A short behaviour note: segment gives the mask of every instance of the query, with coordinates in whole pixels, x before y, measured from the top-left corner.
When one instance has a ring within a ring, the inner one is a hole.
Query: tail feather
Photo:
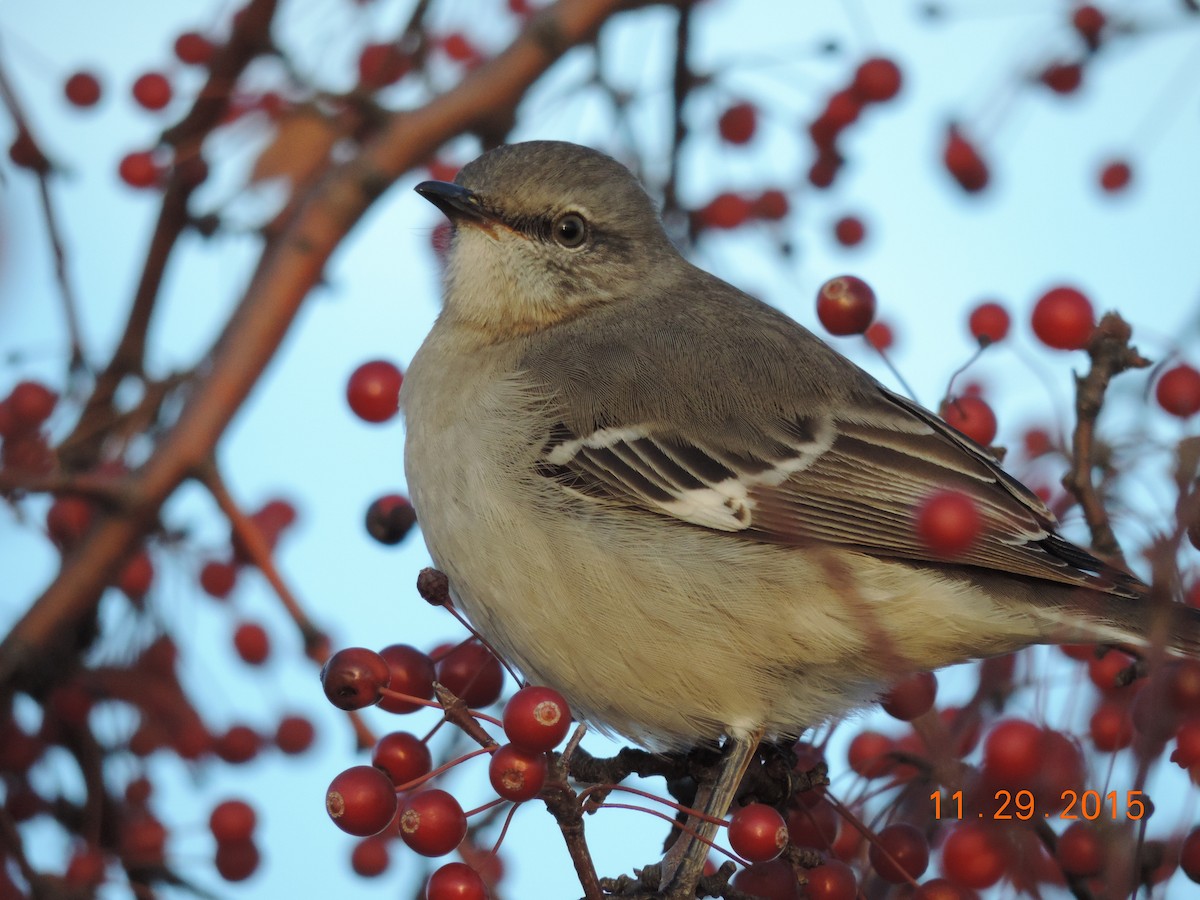
[[[1068,605],[1039,606],[1040,617],[1055,623],[1048,637],[1052,643],[1101,643],[1131,647],[1142,654],[1160,649],[1170,656],[1200,658],[1200,610],[1177,602],[1156,599],[1143,584],[1142,597],[1136,598],[1084,590],[1071,591]]]

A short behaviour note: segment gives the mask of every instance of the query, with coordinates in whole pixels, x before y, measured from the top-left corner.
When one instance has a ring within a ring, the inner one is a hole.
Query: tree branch
[[[450,137],[495,119],[499,111],[512,112],[526,91],[568,48],[590,39],[602,24],[626,5],[619,0],[564,0],[538,13],[508,49],[467,75],[459,85],[416,110],[395,114],[357,157],[333,168],[297,209],[276,241],[267,248],[244,295],[209,356],[209,364],[178,418],[142,467],[128,477],[125,487],[133,501],[123,513],[106,515],[90,531],[50,585],[0,643],[0,684],[8,688],[53,674],[47,663],[50,648],[90,615],[121,562],[154,521],[161,505],[212,453],[223,432],[277,350],[308,292],[318,283],[328,259],[354,224],[395,179],[427,158]]]

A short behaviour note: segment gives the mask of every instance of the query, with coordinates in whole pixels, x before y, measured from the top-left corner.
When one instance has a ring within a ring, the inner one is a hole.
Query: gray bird
[[[578,718],[648,747],[677,749],[724,738],[730,759],[708,808],[722,816],[760,738],[791,735],[873,701],[884,686],[907,674],[1045,642],[1097,642],[1147,645],[1146,586],[1058,536],[1051,511],[977,445],[916,404],[891,392],[790,318],[687,262],[670,243],[649,195],[625,167],[597,151],[568,143],[540,141],[499,147],[462,168],[454,183],[424,182],[415,189],[449,217],[455,228],[446,263],[443,311],[409,367],[400,397],[407,424],[405,468],[414,507],[433,561],[447,574],[456,601],[483,635],[531,681],[562,690]],[[970,496],[981,515],[981,532],[968,549],[949,561],[927,548],[913,529],[914,509],[934,491],[949,488]],[[1200,648],[1197,621],[1180,606],[1171,610],[1171,646],[1189,654]]]

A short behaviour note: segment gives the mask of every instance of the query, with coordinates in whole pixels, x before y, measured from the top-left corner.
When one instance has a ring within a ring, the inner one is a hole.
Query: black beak
[[[438,181],[426,181],[417,185],[414,189],[417,193],[440,209],[451,221],[459,221],[464,219],[490,223],[496,221],[496,216],[484,209],[478,196],[468,189],[457,184]]]

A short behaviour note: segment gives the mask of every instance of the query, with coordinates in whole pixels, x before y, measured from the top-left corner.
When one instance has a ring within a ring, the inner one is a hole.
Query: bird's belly
[[[513,492],[488,479],[492,463],[454,453],[456,439],[449,433],[441,451],[431,451],[417,468],[430,484],[473,486],[442,497],[421,482],[410,485],[425,538],[437,566],[447,573],[458,603],[482,634],[531,681],[552,686],[565,693],[578,718],[648,746],[684,746],[729,732],[766,726],[772,732],[793,733],[870,700],[879,678],[864,667],[863,634],[838,605],[818,602],[829,590],[785,549],[745,544],[740,539],[645,515],[619,526],[606,508],[563,496],[550,482]]]
[[[446,573],[459,604],[480,632],[529,679],[564,692],[578,718],[651,747],[681,747],[728,733],[764,728],[770,733],[792,734],[868,702],[889,678],[1004,649],[1009,634],[1028,640],[1027,625],[1002,612],[966,581],[844,549],[768,545],[643,511],[616,508],[575,496],[534,471],[538,448],[530,445],[520,397],[499,384],[471,391],[469,382],[451,396],[432,397],[441,403],[459,403],[452,416],[410,407],[406,456],[410,492],[434,563]]]

